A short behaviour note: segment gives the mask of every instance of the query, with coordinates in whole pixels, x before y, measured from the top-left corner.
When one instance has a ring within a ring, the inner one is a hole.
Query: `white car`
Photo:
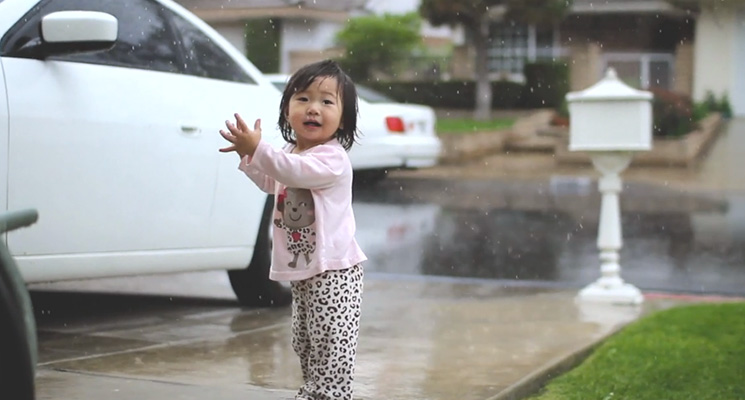
[[[227,270],[238,300],[245,305],[286,305],[289,297],[285,287],[269,280],[268,215],[272,201],[237,170],[238,156],[217,152],[226,144],[217,132],[236,111],[250,120],[276,121],[280,92],[238,51],[208,25],[171,0],[0,0],[0,160],[0,198],[6,211],[34,208],[39,212],[38,222],[29,228],[11,232],[4,237],[26,283],[88,278],[206,270]],[[279,140],[278,133],[266,128],[267,136]]]
[[[417,168],[433,166],[437,163],[441,150],[441,143],[435,131],[436,116],[434,111],[430,106],[399,103],[369,88],[357,84],[359,114],[358,128],[361,133],[358,143],[353,146],[349,155],[356,173],[363,171],[368,172],[363,176],[369,182],[386,177],[387,170],[403,168]],[[282,91],[290,76],[283,74],[266,74],[264,75]]]

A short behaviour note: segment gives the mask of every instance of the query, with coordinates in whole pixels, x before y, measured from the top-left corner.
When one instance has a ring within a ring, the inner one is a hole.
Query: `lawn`
[[[453,135],[466,134],[481,131],[495,131],[505,129],[511,127],[517,118],[499,118],[483,121],[476,120],[469,118],[438,118],[436,125],[436,132],[441,135]]]
[[[549,383],[542,393],[529,399],[536,400],[660,400],[664,399],[685,400],[726,400],[745,399],[745,302],[686,306],[659,312],[644,318],[630,325],[598,347],[591,356],[575,369]]]

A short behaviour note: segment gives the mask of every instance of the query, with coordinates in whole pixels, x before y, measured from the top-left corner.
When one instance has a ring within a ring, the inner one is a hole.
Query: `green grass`
[[[662,311],[646,317],[630,325],[598,347],[591,356],[575,369],[549,383],[542,393],[530,398],[534,400],[662,400],[666,399],[683,400],[734,400],[745,399],[745,303],[725,303],[688,306]]]
[[[481,131],[493,131],[505,129],[511,127],[517,118],[498,118],[485,121],[480,121],[469,118],[437,118],[436,129],[437,134],[452,135],[466,134]]]

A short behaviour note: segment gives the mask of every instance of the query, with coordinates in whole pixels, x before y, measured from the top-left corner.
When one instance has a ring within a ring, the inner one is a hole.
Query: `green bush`
[[[731,106],[727,95],[723,94],[718,100],[716,97],[711,91],[708,91],[705,100],[698,106],[702,108],[708,112],[717,112],[721,113],[723,118],[730,118],[732,114]]]
[[[277,44],[280,40],[280,20],[269,18],[267,19],[251,19],[246,21],[245,31],[246,43],[245,51],[248,56],[256,67],[264,73],[274,73],[279,72],[280,60],[280,50]]]
[[[692,99],[686,95],[659,88],[651,88],[650,90],[654,96],[652,103],[653,111],[653,135],[657,137],[678,137],[686,134],[694,129],[696,125],[693,116],[701,110],[694,112],[694,105]]]
[[[569,69],[567,64],[563,62],[534,62],[536,63],[526,63],[523,70],[526,82],[524,88],[523,103],[526,108],[560,108],[569,89]]]
[[[470,109],[475,108],[475,81],[432,81],[410,82],[394,82],[370,81],[362,83],[379,91],[398,101],[407,103],[424,104],[437,108]],[[522,98],[524,85],[519,83],[506,81],[493,81],[492,86],[492,107],[499,109],[519,108],[523,106]]]
[[[344,56],[338,60],[347,73],[354,79],[363,80],[372,76],[375,71],[393,74],[401,61],[411,56],[413,51],[422,44],[420,32],[421,18],[418,13],[411,12],[406,14],[396,15],[387,13],[382,15],[366,15],[349,19],[342,30],[337,33],[336,38],[337,44],[345,49]]]

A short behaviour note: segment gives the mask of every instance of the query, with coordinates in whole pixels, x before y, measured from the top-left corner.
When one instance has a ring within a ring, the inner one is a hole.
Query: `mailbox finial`
[[[610,66],[607,70],[606,75],[606,79],[610,79],[617,80],[618,78],[615,68],[611,67]]]

